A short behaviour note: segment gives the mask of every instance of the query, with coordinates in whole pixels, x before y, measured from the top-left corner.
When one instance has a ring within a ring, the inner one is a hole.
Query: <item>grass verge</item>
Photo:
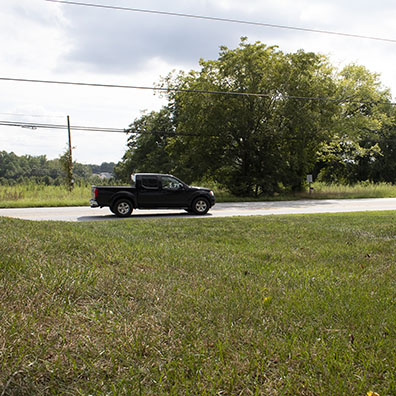
[[[38,207],[80,206],[87,206],[91,197],[91,186],[75,186],[73,190],[70,192],[66,186],[48,186],[34,183],[11,186],[0,186],[0,208]]]
[[[257,198],[236,197],[222,190],[215,191],[217,200],[220,202],[267,201],[283,201],[290,200],[313,199],[346,199],[369,198],[396,198],[396,186],[389,183],[371,183],[363,182],[353,185],[348,185],[328,184],[317,182],[312,184],[313,189],[310,194],[309,191],[301,192],[293,194],[277,194],[274,196],[261,196]]]
[[[77,224],[0,219],[0,395],[294,395],[366,395],[370,390],[382,396],[396,394],[396,294],[396,212],[377,213],[211,219],[129,219],[120,221]]]

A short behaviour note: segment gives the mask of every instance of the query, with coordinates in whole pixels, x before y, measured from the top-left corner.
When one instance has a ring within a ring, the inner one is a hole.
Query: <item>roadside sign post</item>
[[[311,194],[313,189],[313,187],[311,185],[313,181],[313,177],[312,174],[308,174],[307,177],[307,181],[309,185],[309,194]]]

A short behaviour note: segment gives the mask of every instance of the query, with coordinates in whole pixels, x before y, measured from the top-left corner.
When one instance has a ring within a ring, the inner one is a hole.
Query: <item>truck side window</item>
[[[141,184],[143,188],[150,189],[159,189],[158,180],[156,177],[152,177],[148,176],[147,177],[143,176],[141,180]]]
[[[161,176],[162,187],[163,189],[172,190],[177,190],[184,186],[176,179],[172,177],[167,176],[163,176],[162,178]]]

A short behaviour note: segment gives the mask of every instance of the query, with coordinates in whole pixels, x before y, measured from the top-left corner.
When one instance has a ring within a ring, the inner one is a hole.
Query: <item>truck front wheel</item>
[[[127,199],[120,199],[116,201],[111,210],[117,217],[129,217],[133,210],[132,202]]]
[[[198,215],[203,215],[207,213],[210,207],[209,201],[205,198],[201,197],[193,201],[192,208],[193,213],[197,214]]]

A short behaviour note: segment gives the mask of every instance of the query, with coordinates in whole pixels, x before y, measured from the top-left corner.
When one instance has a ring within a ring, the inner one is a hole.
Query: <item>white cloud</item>
[[[56,66],[62,54],[67,51],[68,45],[67,39],[62,29],[67,25],[66,21],[62,16],[59,6],[49,6],[44,3],[23,0],[16,2],[11,2],[7,0],[2,2],[2,7],[0,10],[0,18],[2,22],[0,25],[0,34],[2,45],[2,54],[0,62],[0,67],[3,72],[7,71],[16,73],[29,71],[30,73],[50,70]]]
[[[305,23],[309,23],[311,27],[317,25],[319,20],[322,25],[324,24],[328,26],[334,25],[334,23],[338,17],[338,10],[334,4],[319,2],[309,5],[300,11],[300,20]]]

